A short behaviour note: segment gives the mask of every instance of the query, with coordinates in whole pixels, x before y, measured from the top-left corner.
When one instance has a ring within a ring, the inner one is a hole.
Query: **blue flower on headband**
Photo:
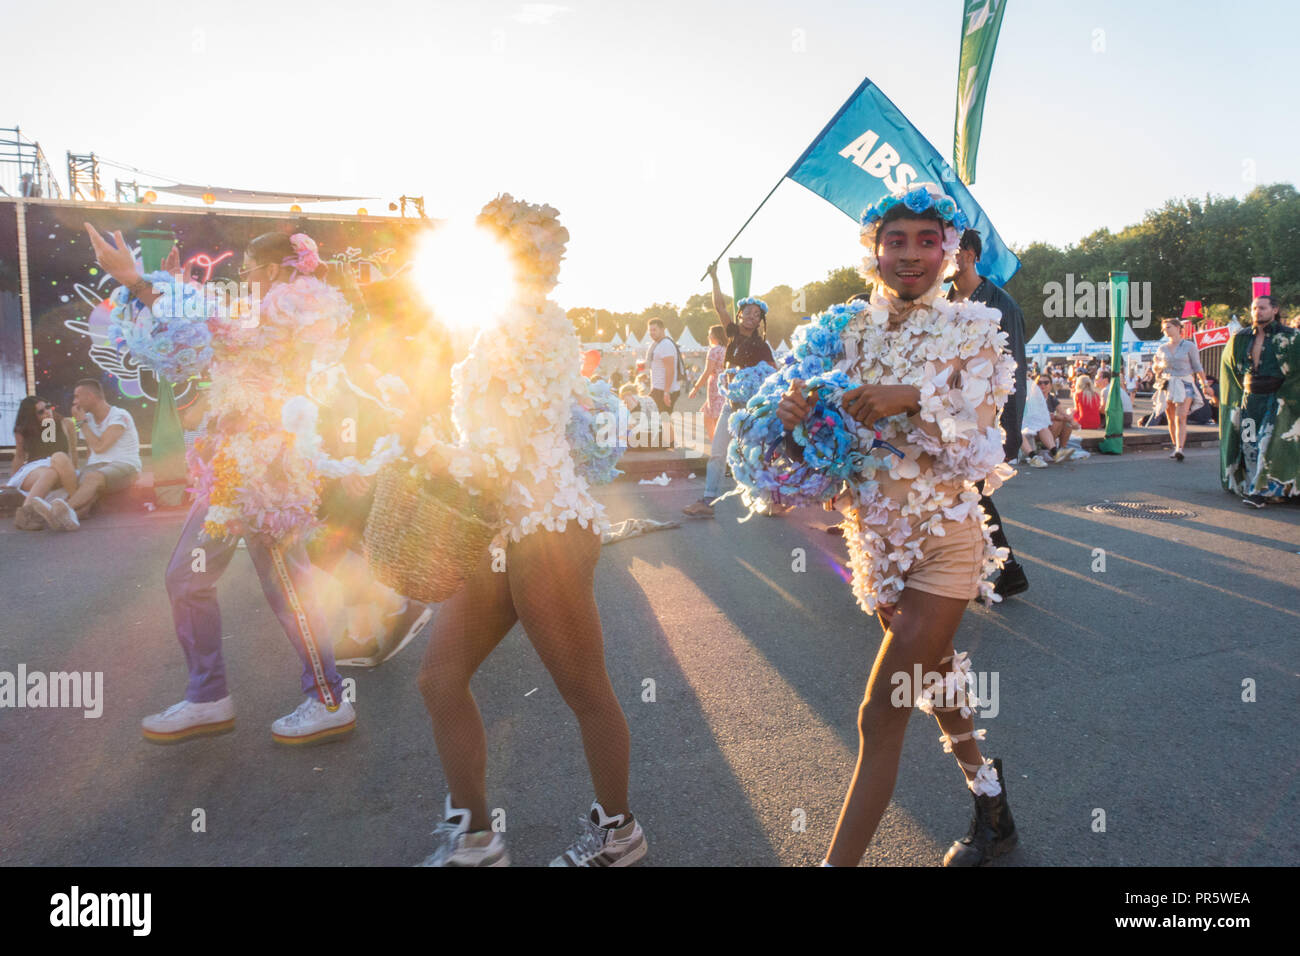
[[[765,316],[768,311],[768,305],[761,299],[754,297],[748,297],[739,301],[736,306],[738,312],[748,305],[757,305]]]
[[[933,199],[928,190],[918,187],[908,192],[903,200],[904,205],[913,212],[920,213],[929,209],[933,203]]]
[[[919,186],[910,190],[902,197],[891,195],[882,198],[879,202],[864,209],[859,219],[860,225],[864,228],[880,221],[891,208],[901,203],[910,211],[918,214],[932,209],[945,221],[951,223],[959,233],[969,227],[969,220],[957,205],[955,200],[946,194],[935,198],[925,186]]]

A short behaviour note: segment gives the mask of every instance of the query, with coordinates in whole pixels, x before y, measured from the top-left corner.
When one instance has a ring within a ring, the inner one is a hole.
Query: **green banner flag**
[[[954,143],[954,167],[964,184],[973,185],[987,87],[1005,7],[1005,0],[965,0],[959,62]]]
[[[1109,304],[1112,327],[1112,343],[1111,380],[1104,420],[1105,436],[1099,444],[1098,449],[1103,454],[1122,454],[1123,442],[1123,411],[1122,390],[1124,386],[1124,376],[1122,352],[1122,344],[1124,324],[1128,309],[1128,272],[1109,272]]]
[[[151,446],[150,457],[156,504],[161,507],[178,507],[184,505],[184,495],[187,479],[183,430],[177,409],[173,385],[165,379],[158,378],[158,399],[150,441]],[[158,270],[175,243],[175,236],[167,230],[143,230],[139,234],[143,269],[146,273]]]
[[[140,231],[139,236],[143,269],[146,274],[160,269],[165,258],[175,244],[175,237],[169,230],[153,230],[148,229]]]
[[[749,297],[752,266],[752,258],[733,257],[728,259],[733,285],[733,310],[737,311],[734,305],[742,299]]]

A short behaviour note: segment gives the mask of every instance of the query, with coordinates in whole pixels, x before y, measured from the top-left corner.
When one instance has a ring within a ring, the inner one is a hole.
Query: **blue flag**
[[[857,222],[863,210],[890,191],[918,181],[933,181],[950,194],[981,236],[984,249],[976,271],[1003,286],[1020,267],[1020,260],[1008,249],[977,202],[938,151],[915,128],[898,109],[869,79],[865,80],[785,175],[833,204]]]

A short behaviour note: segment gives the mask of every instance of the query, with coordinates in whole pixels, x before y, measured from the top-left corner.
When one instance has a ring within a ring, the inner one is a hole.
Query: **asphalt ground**
[[[1300,697],[1294,653],[1300,626],[1300,506],[1248,510],[1218,487],[1215,447],[1176,463],[1157,451],[1023,470],[995,496],[1032,588],[992,610],[971,604],[955,642],[997,695],[997,713],[976,723],[988,730],[985,753],[1002,757],[1021,847],[993,865],[1157,866],[1294,865],[1300,863],[1295,716]],[[139,720],[182,698],[186,674],[161,580],[181,522],[176,515],[106,514],[74,534],[24,533],[0,524],[0,671],[103,671],[104,711],[97,720],[72,709],[0,709],[0,861],[7,865],[410,865],[427,855],[446,789],[415,680],[424,638],[375,671],[352,670],[360,727],[347,740],[301,751],[274,745],[268,725],[298,704],[298,660],[263,599],[250,560],[238,554],[221,584],[227,663],[239,717],[235,733],[165,748],[141,741]],[[826,849],[857,752],[856,711],[881,634],[855,605],[845,578],[843,545],[816,509],[739,523],[735,499],[719,504],[716,518],[608,545],[596,578],[610,673],[632,729],[632,806],[649,836],[648,866],[815,865]],[[507,842],[516,865],[542,865],[569,844],[592,797],[576,724],[518,626],[485,663],[472,684],[487,727],[489,804],[504,811]],[[954,758],[942,752],[934,719],[917,712],[909,725],[894,799],[864,863],[932,866],[966,829],[972,803]],[[601,490],[611,517],[673,518],[701,493],[703,473],[662,487],[620,482]],[[1092,513],[1085,506],[1105,500],[1148,502],[1195,513],[1162,522]]]

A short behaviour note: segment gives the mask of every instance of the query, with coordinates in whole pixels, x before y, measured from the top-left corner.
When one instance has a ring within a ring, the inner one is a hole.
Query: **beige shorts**
[[[967,520],[960,523],[945,521],[943,536],[929,535],[924,540],[921,558],[906,571],[904,589],[917,590],[945,597],[970,600],[978,595],[984,556],[985,542],[980,523],[974,520]]]
[[[105,481],[104,494],[111,494],[119,492],[131,486],[139,475],[138,471],[130,465],[122,462],[99,462],[92,464],[87,464],[77,472],[78,481],[82,480],[88,472],[97,471],[104,475]]]

